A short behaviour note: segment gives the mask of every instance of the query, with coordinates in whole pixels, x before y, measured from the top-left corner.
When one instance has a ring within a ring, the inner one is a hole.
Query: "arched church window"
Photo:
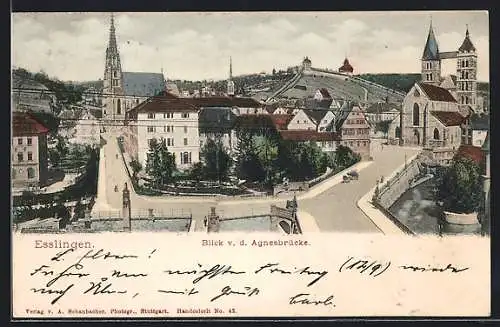
[[[467,59],[465,62],[465,67],[469,67],[469,62]]]
[[[117,76],[117,72],[115,71],[113,71],[113,77],[116,78]]]
[[[120,116],[121,112],[121,101],[119,98],[117,101],[117,114],[119,114]]]
[[[435,140],[439,140],[439,130],[436,128],[435,127],[433,134],[434,141]]]
[[[413,109],[413,125],[415,126],[419,126],[419,120],[420,116],[419,107],[417,103],[415,103]]]

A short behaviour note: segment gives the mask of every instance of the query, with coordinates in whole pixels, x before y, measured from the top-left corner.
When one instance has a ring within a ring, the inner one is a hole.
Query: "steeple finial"
[[[109,37],[108,50],[115,52],[117,48],[116,39],[115,27],[114,20],[114,13],[111,13],[110,22],[110,30]]]
[[[466,23],[466,37],[470,37],[469,36],[468,23],[467,25]]]

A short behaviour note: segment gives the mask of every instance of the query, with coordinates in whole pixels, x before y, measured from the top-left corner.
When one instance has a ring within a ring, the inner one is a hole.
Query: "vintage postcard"
[[[464,316],[485,317],[490,315],[490,148],[489,19],[488,11],[318,12],[110,13],[12,13],[11,137],[12,319],[102,318],[161,318],[325,317]]]

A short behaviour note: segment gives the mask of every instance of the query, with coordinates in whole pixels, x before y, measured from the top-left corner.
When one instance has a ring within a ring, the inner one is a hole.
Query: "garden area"
[[[201,161],[194,163],[188,171],[179,171],[176,166],[175,154],[169,152],[164,139],[151,141],[145,168],[136,159],[128,163],[129,173],[133,181],[134,187],[137,193],[145,195],[159,195],[163,194],[182,195],[209,195],[216,194],[232,196],[260,193],[267,194],[273,194],[274,186],[281,183],[285,180],[292,182],[307,182],[315,179],[314,183],[318,183],[360,161],[360,156],[354,153],[349,147],[339,146],[336,152],[328,153],[322,152],[315,142],[293,142],[282,140],[274,129],[263,124],[263,128],[255,129],[241,128],[237,130],[237,137],[238,141],[235,153],[231,155],[220,140],[208,140],[200,151]],[[123,153],[123,146],[119,140],[120,149]],[[318,179],[322,174],[324,178]]]

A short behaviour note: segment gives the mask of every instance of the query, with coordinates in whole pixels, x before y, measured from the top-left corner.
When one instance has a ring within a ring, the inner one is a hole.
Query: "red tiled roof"
[[[49,132],[49,129],[31,115],[25,112],[14,112],[12,118],[12,129],[14,137],[35,135],[44,134]]]
[[[353,72],[353,68],[351,64],[349,62],[347,58],[344,61],[343,65],[339,68],[339,72],[348,72],[352,73]]]
[[[286,114],[272,114],[274,115],[270,115],[270,118],[277,130],[286,130],[289,122],[293,119],[294,115]]]
[[[457,112],[441,111],[431,111],[430,113],[440,121],[443,125],[448,126],[459,126],[463,123],[465,122],[466,117],[462,116],[461,114]]]
[[[193,105],[201,107],[229,107],[252,108],[258,108],[263,107],[263,104],[252,98],[242,97],[234,97],[216,96],[211,97],[189,98],[182,99]]]
[[[269,113],[271,114],[278,108],[278,104],[276,103],[271,104],[265,105],[264,109]]]
[[[283,140],[298,141],[336,141],[340,140],[338,134],[333,132],[319,132],[312,130],[281,130],[279,132]]]
[[[461,145],[455,155],[455,158],[459,158],[461,157],[470,159],[479,164],[483,163],[484,155],[485,155],[480,147],[478,147],[470,145]]]
[[[130,118],[135,117],[139,113],[152,113],[159,112],[157,113],[170,112],[197,112],[199,108],[187,102],[181,98],[174,98],[164,95],[159,96],[155,96],[148,99],[127,112],[127,114]]]
[[[434,101],[453,102],[457,102],[449,91],[443,88],[429,84],[420,82],[421,83],[418,83],[419,86],[429,98],[430,100]]]

